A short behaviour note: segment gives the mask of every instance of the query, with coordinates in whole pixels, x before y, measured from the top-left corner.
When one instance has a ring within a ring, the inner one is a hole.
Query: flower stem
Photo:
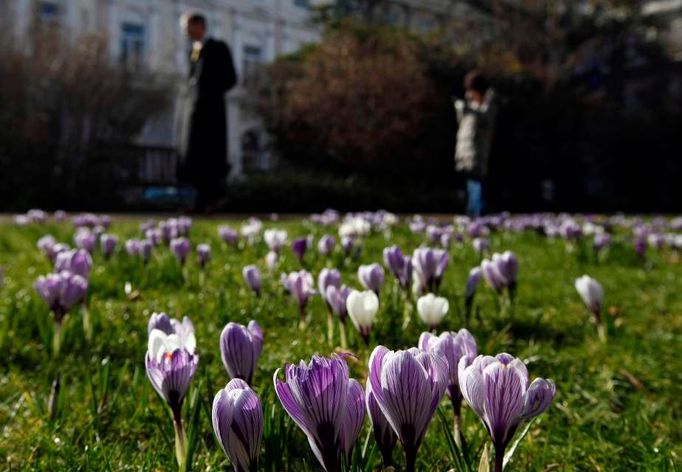
[[[83,302],[82,309],[82,316],[83,328],[86,341],[90,342],[92,339],[93,330],[92,323],[88,306]]]
[[[406,472],[416,472],[416,449],[411,447],[405,449],[406,461]]]
[[[175,451],[179,469],[182,472],[186,470],[186,437],[184,428],[182,422],[180,408],[173,410],[175,434]]]
[[[328,341],[329,345],[333,347],[334,339],[334,319],[332,311],[328,311],[327,322],[327,333]]]
[[[54,359],[59,357],[62,341],[62,320],[57,321],[57,319],[54,324],[53,343],[53,348],[52,352]]]
[[[339,326],[339,331],[341,348],[343,349],[347,349],[347,345],[346,330],[345,321],[340,321]]]
[[[495,450],[495,455],[494,472],[501,472],[503,471],[504,461],[504,447],[497,447],[496,445]]]

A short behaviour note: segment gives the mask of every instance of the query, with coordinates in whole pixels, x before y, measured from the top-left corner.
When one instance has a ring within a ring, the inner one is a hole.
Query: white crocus
[[[379,300],[376,294],[372,290],[362,291],[357,291],[353,290],[349,295],[346,301],[346,306],[349,317],[362,336],[367,344],[369,341],[369,333],[376,317],[379,306]]]
[[[586,275],[583,276],[575,280],[575,287],[578,293],[587,307],[598,317],[602,304],[604,296],[603,288],[598,281]]]
[[[442,320],[447,313],[449,308],[449,303],[447,299],[443,297],[438,297],[431,293],[419,298],[417,302],[417,310],[420,317],[424,323],[428,325],[430,329],[435,328]]]
[[[271,229],[266,229],[264,232],[263,237],[268,248],[272,251],[278,252],[287,244],[288,235],[285,230]]]

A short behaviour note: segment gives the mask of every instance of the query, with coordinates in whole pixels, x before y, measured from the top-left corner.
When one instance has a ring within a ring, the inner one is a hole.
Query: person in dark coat
[[[225,103],[225,95],[237,82],[231,51],[226,43],[210,38],[206,33],[206,19],[200,14],[193,13],[186,16],[184,20],[187,35],[192,41],[192,48],[189,59],[190,71],[187,85],[182,119],[179,151],[181,160],[179,171],[179,180],[192,184],[198,192],[194,207],[198,211],[214,209],[218,205],[224,190],[225,181],[230,169],[227,158],[227,121]]]

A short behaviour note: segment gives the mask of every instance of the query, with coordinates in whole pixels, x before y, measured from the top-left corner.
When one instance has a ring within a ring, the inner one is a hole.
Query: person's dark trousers
[[[472,217],[478,217],[483,215],[486,209],[486,205],[484,191],[484,183],[482,179],[470,177],[467,181],[467,214]]]
[[[203,179],[196,182],[195,185],[197,191],[197,195],[195,200],[194,207],[195,211],[203,211],[211,208],[217,204],[224,195],[225,191],[225,186],[223,180],[211,179]],[[217,210],[217,207],[212,209]]]

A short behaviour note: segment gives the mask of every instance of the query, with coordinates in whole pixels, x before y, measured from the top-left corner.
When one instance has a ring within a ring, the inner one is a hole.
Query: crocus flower
[[[311,296],[315,294],[313,279],[311,274],[304,270],[293,272],[286,276],[285,283],[285,287],[288,291],[296,300],[299,306],[302,322],[305,318],[305,308]]]
[[[75,245],[79,248],[84,249],[90,253],[90,254],[94,253],[97,243],[97,236],[93,231],[82,229],[75,233],[74,239]]]
[[[379,301],[377,296],[372,290],[362,291],[352,291],[348,296],[346,302],[346,309],[351,320],[360,333],[366,345],[369,345],[369,338],[372,326],[376,317],[379,306]]]
[[[492,259],[497,265],[499,271],[505,281],[505,284],[509,292],[510,298],[513,301],[516,289],[519,266],[517,259],[514,253],[510,251],[506,251],[500,255],[501,254],[493,254]]]
[[[327,305],[330,309],[328,300],[326,298],[326,293],[327,287],[332,286],[339,288],[341,285],[341,274],[337,269],[333,269],[323,268],[318,275],[318,288],[320,293],[323,297],[327,303]]]
[[[273,251],[269,251],[266,255],[265,260],[265,264],[267,268],[271,270],[276,268],[278,261],[279,257],[278,253],[277,253]]]
[[[449,303],[447,299],[443,297],[438,297],[431,293],[421,297],[417,301],[417,307],[418,315],[429,328],[429,330],[433,330],[442,320],[449,308]]]
[[[250,321],[248,327],[232,322],[228,323],[223,330],[220,337],[220,347],[221,357],[226,370],[232,379],[239,378],[251,384],[256,365],[262,351],[263,337],[263,333],[259,325],[254,321]]]
[[[324,234],[320,239],[317,246],[319,254],[323,256],[327,256],[331,254],[336,244],[336,240],[334,236],[328,234]]]
[[[607,233],[603,232],[599,232],[594,235],[593,246],[595,253],[598,253],[605,249],[609,247],[611,243],[611,235]]]
[[[178,238],[171,239],[170,246],[171,250],[181,265],[184,265],[186,258],[189,253],[191,249],[191,245],[188,239],[182,237]]]
[[[194,343],[189,343],[190,339],[194,340],[193,329],[191,334],[186,332],[174,333],[169,335],[159,329],[154,329],[149,333],[148,348],[145,358],[146,373],[153,387],[169,406],[173,416],[176,435],[176,458],[182,471],[186,458],[186,441],[181,412],[185,396],[198,364],[199,357],[194,351]],[[182,330],[187,325],[179,325]]]
[[[455,414],[455,423],[458,434],[461,430],[460,417],[462,395],[460,391],[458,372],[460,359],[465,358],[467,359],[466,365],[469,365],[477,355],[477,345],[475,339],[471,333],[466,329],[462,329],[458,332],[450,332],[446,331],[437,336],[427,332],[422,333],[419,340],[419,348],[423,351],[434,351],[443,354],[448,364],[448,382],[446,392],[451,400]]]
[[[341,244],[342,250],[345,256],[348,257],[352,255],[355,248],[357,253],[356,244],[356,238],[352,236],[342,236],[341,240]]]
[[[601,315],[601,311],[604,295],[603,289],[600,283],[587,275],[583,275],[583,276],[575,280],[575,288],[585,304],[593,314],[598,325],[602,324]]]
[[[217,228],[220,237],[226,244],[231,245],[236,245],[239,239],[239,235],[238,231],[231,227],[227,226],[221,226]]]
[[[246,382],[240,379],[232,379],[225,388],[219,391],[214,398],[212,410],[212,422],[214,431],[222,449],[232,462],[235,472],[255,472],[258,468],[258,457],[263,431],[263,419],[262,406],[259,398]]]
[[[148,239],[144,239],[139,241],[138,254],[142,259],[145,264],[147,264],[151,256],[152,251],[153,247],[153,243]]]
[[[40,238],[37,243],[37,248],[53,263],[56,255],[54,252],[54,248],[57,243],[56,239],[51,235],[48,234]]]
[[[358,278],[361,284],[365,289],[374,291],[378,296],[384,282],[384,271],[381,265],[377,263],[366,265],[361,265],[358,269]]]
[[[489,248],[490,244],[489,240],[484,238],[476,238],[472,240],[472,245],[474,249],[477,254],[481,255]]]
[[[406,291],[410,287],[412,275],[412,262],[410,256],[404,256],[400,248],[395,245],[384,249],[383,254],[384,262],[386,266],[398,281],[401,288]]]
[[[326,302],[334,314],[338,316],[342,323],[345,323],[347,312],[347,298],[353,290],[346,286],[337,287],[333,285],[328,285],[324,297]]]
[[[144,235],[146,239],[147,239],[152,243],[154,247],[160,246],[162,242],[166,240],[164,233],[161,228],[149,228],[144,231]]]
[[[398,438],[375,399],[374,395],[371,389],[371,382],[367,382],[366,391],[366,405],[369,419],[372,426],[375,440],[382,456],[384,468],[386,469],[393,465],[392,453]]]
[[[128,239],[125,243],[125,249],[128,255],[131,256],[135,256],[139,254],[139,250],[140,242],[138,239],[131,238],[133,239]]]
[[[200,268],[203,270],[210,259],[211,251],[209,244],[199,244],[196,248],[197,255]]]
[[[502,274],[498,265],[495,261],[491,261],[485,258],[481,263],[481,273],[483,277],[491,288],[493,288],[499,295],[506,286],[506,280]]]
[[[420,293],[437,292],[443,277],[444,272],[447,267],[449,260],[447,251],[438,249],[426,248],[419,248],[414,251],[412,259],[412,263],[415,280],[418,284]]]
[[[76,249],[68,251],[61,252],[56,256],[55,263],[55,272],[69,271],[69,272],[77,274],[87,279],[89,276],[92,266],[92,259],[89,252],[84,249]]]
[[[35,288],[39,295],[48,305],[50,309],[54,314],[56,323],[60,323],[68,311],[83,300],[86,294],[88,286],[87,279],[78,274],[65,270],[58,273],[54,273],[38,277],[35,283]]]
[[[284,409],[306,435],[312,450],[322,467],[328,472],[341,472],[342,442],[341,433],[349,430],[343,427],[348,424],[348,403],[350,383],[348,367],[344,358],[337,356],[330,358],[313,356],[309,364],[302,361],[297,365],[288,364],[285,368],[285,382],[278,379],[279,368],[275,373],[273,379],[276,393]],[[344,437],[343,444],[345,450],[353,446]]]
[[[115,249],[118,242],[118,236],[105,233],[100,236],[100,244],[102,252],[105,258],[109,258]]]
[[[261,278],[259,269],[254,265],[247,265],[242,270],[242,275],[245,282],[248,287],[255,292],[256,296],[260,296],[261,286]]]
[[[288,235],[286,231],[282,230],[272,229],[266,229],[263,234],[263,238],[270,251],[272,251],[279,254],[281,250],[286,244]]]
[[[301,263],[303,260],[306,252],[311,242],[311,238],[307,237],[302,237],[294,240],[291,245],[292,250]]]
[[[360,383],[354,379],[349,379],[348,390],[348,394],[346,402],[346,414],[343,418],[341,426],[340,439],[340,445],[345,457],[345,462],[349,467],[352,451],[361,429],[365,416],[365,399],[364,390]]]
[[[417,453],[433,415],[444,393],[448,383],[448,365],[443,355],[436,351],[423,352],[415,348],[404,351],[391,351],[383,346],[377,346],[372,353],[369,362],[369,375],[368,380],[377,403],[402,444],[406,457],[406,472],[415,472]]]
[[[522,423],[542,413],[550,406],[557,389],[552,381],[538,378],[529,384],[528,370],[522,361],[508,354],[504,353],[496,356],[478,356],[471,363],[465,356],[460,359],[458,369],[459,383],[463,397],[483,422],[491,437],[495,450],[495,472],[502,472],[504,451],[518,428]]]

